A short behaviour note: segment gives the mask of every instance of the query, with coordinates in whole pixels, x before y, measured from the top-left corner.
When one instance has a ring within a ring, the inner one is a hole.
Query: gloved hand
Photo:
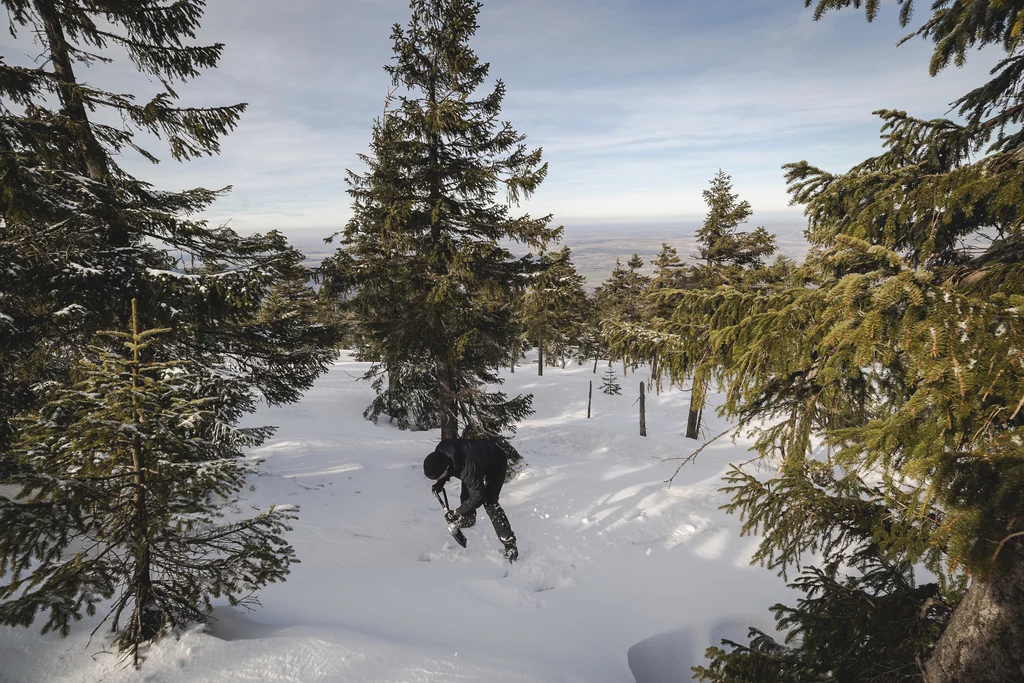
[[[448,510],[445,514],[445,519],[447,523],[451,524],[455,524],[458,520],[460,516],[456,511],[452,510]]]
[[[443,481],[438,481],[432,485],[432,492],[437,494],[444,490],[445,486]]]

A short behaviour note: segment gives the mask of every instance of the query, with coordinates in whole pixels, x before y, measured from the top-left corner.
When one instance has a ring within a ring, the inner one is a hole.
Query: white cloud
[[[874,108],[901,108],[926,117],[945,115],[947,103],[977,83],[989,63],[974,56],[966,69],[951,70],[932,80],[926,73],[929,45],[917,39],[896,49],[901,33],[889,4],[873,26],[859,12],[839,12],[816,23],[798,0],[731,0],[726,3],[611,0],[487,0],[474,49],[509,87],[503,115],[535,145],[543,147],[550,166],[548,179],[525,209],[535,214],[554,212],[557,218],[628,218],[702,213],[701,191],[719,167],[732,175],[737,190],[759,210],[781,210],[788,204],[781,164],[802,159],[841,171],[878,150],[877,121],[870,113]],[[366,150],[371,122],[379,113],[390,82],[382,67],[389,61],[391,24],[407,22],[409,8],[404,0],[220,0],[209,4],[199,39],[227,44],[221,67],[178,89],[186,105],[250,103],[239,129],[225,139],[220,157],[179,164],[169,160],[157,166],[126,157],[124,165],[161,188],[234,186],[234,192],[213,206],[208,217],[243,230],[339,228],[350,215],[344,171],[360,166],[356,155]],[[150,95],[159,84],[143,82],[123,63],[84,72],[95,85]],[[25,34],[16,46],[3,37],[0,54],[24,61],[33,50]]]

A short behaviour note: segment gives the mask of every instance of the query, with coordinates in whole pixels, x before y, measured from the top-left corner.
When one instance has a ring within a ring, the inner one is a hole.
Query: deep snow
[[[263,589],[260,609],[247,613],[221,606],[210,623],[167,638],[148,649],[142,671],[137,673],[117,655],[101,652],[110,638],[89,635],[97,620],[84,620],[67,640],[33,630],[0,628],[0,681],[147,681],[177,683],[208,681],[495,682],[665,683],[690,679],[689,667],[701,661],[704,649],[724,637],[743,640],[748,624],[770,629],[769,605],[795,598],[774,573],[748,564],[757,539],[739,537],[739,520],[717,509],[727,500],[717,489],[728,463],[748,460],[747,442],[722,439],[708,447],[668,485],[664,482],[699,443],[683,438],[688,394],[677,389],[647,394],[647,438],[638,436],[637,396],[644,372],[623,378],[621,364],[615,366],[623,394],[610,397],[599,392],[604,363],[593,374],[593,365],[547,368],[542,378],[526,363],[505,374],[507,392],[533,392],[536,413],[521,426],[513,443],[528,462],[518,478],[505,486],[501,499],[519,540],[520,562],[508,566],[486,515],[481,513],[464,550],[452,542],[420,464],[437,440],[437,432],[403,432],[382,420],[377,426],[360,417],[373,392],[359,377],[367,366],[344,355],[297,405],[261,410],[249,422],[280,426],[274,438],[251,455],[265,459],[240,503],[254,512],[276,503],[302,506],[290,537],[299,558],[287,582]],[[587,381],[594,381],[594,419],[586,419]],[[717,434],[726,426],[707,409],[707,434]],[[448,497],[458,499],[458,482],[452,482]]]

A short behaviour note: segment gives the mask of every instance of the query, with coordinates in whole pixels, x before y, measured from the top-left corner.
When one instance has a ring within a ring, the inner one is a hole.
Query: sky
[[[974,56],[963,69],[949,68],[933,79],[928,74],[929,43],[919,39],[895,46],[906,32],[896,22],[894,1],[888,0],[872,25],[858,9],[831,14],[817,23],[800,0],[485,0],[472,48],[508,88],[502,114],[549,162],[548,179],[520,210],[537,216],[551,213],[560,224],[649,221],[699,217],[706,210],[700,193],[720,168],[732,177],[735,191],[754,206],[754,218],[800,216],[800,208],[789,207],[782,164],[803,159],[839,173],[880,150],[875,108],[903,109],[923,118],[947,116],[950,102],[977,84],[999,55]],[[351,216],[345,172],[362,168],[357,155],[367,151],[372,120],[380,114],[391,82],[383,67],[391,58],[391,26],[409,20],[407,0],[212,0],[198,39],[227,45],[219,67],[176,89],[184,106],[249,105],[237,130],[223,140],[220,156],[178,164],[156,142],[148,148],[164,160],[157,166],[130,154],[119,161],[129,171],[163,189],[234,186],[232,192],[212,206],[205,217],[244,232],[269,230],[333,232]],[[124,89],[146,99],[159,90],[159,84],[140,77],[125,60],[78,71],[79,78],[101,88]],[[31,37],[23,33],[16,42],[5,32],[0,38],[0,55],[13,64],[34,58]]]

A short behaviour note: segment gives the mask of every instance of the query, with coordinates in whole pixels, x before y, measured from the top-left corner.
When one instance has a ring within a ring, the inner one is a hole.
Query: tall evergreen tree
[[[607,280],[595,289],[595,298],[601,319],[622,322],[635,322],[643,319],[644,315],[643,295],[651,279],[639,271],[645,264],[638,254],[633,253],[624,266],[618,258],[612,272]]]
[[[13,500],[0,495],[0,578],[0,624],[30,626],[41,611],[48,616],[42,630],[68,635],[72,624],[105,603],[118,646],[139,661],[139,646],[175,626],[205,619],[212,608],[211,599],[226,597],[231,604],[251,602],[255,589],[286,576],[294,552],[283,538],[291,513],[277,508],[250,519],[219,521],[225,502],[240,490],[252,466],[243,459],[243,449],[261,444],[274,430],[266,427],[234,428],[241,414],[253,412],[255,403],[246,383],[223,371],[188,360],[167,360],[166,328],[142,330],[133,302],[131,329],[103,333],[74,372],[75,384],[53,391],[38,413],[23,418],[24,428],[12,451],[24,467],[8,481],[20,490]]]
[[[738,227],[749,219],[753,212],[750,203],[732,192],[731,178],[720,169],[712,180],[709,188],[702,193],[709,210],[703,224],[697,233],[698,257],[705,261],[705,268],[696,270],[693,283],[698,287],[710,289],[729,282],[736,270],[746,267],[751,268],[761,267],[763,258],[775,252],[775,238],[760,226],[750,233],[738,232]],[[693,375],[686,433],[687,438],[698,439],[708,380],[698,372]],[[694,368],[702,368],[700,360],[695,358]]]
[[[293,401],[331,359],[332,328],[311,321],[302,258],[278,233],[242,238],[226,228],[213,228],[194,217],[221,193],[205,189],[163,192],[125,172],[116,156],[131,149],[156,162],[156,157],[135,142],[139,131],[165,138],[175,161],[218,152],[219,137],[232,129],[245,105],[207,108],[179,107],[173,85],[217,64],[223,46],[192,46],[204,6],[199,0],[82,1],[4,0],[14,38],[43,46],[37,64],[0,64],[0,389],[0,470],[22,489],[20,499],[0,498],[5,533],[0,551],[0,567],[9,577],[0,614],[6,624],[29,624],[40,609],[51,614],[45,627],[62,631],[105,596],[114,598],[114,627],[126,609],[133,615],[118,642],[133,649],[169,625],[203,617],[212,596],[241,600],[253,588],[285,574],[292,550],[279,538],[286,517],[282,513],[215,528],[207,495],[236,491],[247,469],[229,462],[243,446],[261,441],[268,432],[236,429],[231,425],[251,407],[254,388],[269,402]],[[95,330],[131,327],[131,299],[138,299],[159,326],[174,327],[160,339],[161,366],[103,356],[84,367],[82,383],[66,388]],[[145,77],[153,77],[163,88],[141,102],[131,93],[106,91],[82,78],[93,61],[115,60],[125,54]],[[13,417],[34,405],[38,410],[15,422]],[[40,54],[38,46],[13,52]],[[154,390],[144,397],[139,383]]]
[[[245,106],[181,107],[173,86],[217,65],[223,45],[193,45],[205,5],[201,0],[1,0],[8,13],[10,33],[24,47],[10,52],[40,55],[35,63],[15,64],[0,60],[0,292],[0,460],[11,466],[3,453],[13,437],[10,418],[36,399],[29,388],[48,381],[65,382],[76,359],[96,330],[127,325],[131,299],[136,297],[161,325],[173,325],[174,356],[208,363],[231,362],[242,379],[272,402],[294,401],[330,361],[331,330],[294,316],[283,322],[259,316],[273,283],[299,274],[302,257],[277,233],[242,238],[225,227],[214,228],[195,216],[226,190],[161,191],[127,173],[117,162],[118,155],[131,150],[156,163],[158,157],[138,145],[138,131],[165,139],[173,159],[180,161],[219,152],[219,138],[234,127]],[[142,75],[139,88],[157,89],[149,96],[103,90],[95,78],[83,78],[92,63],[126,57]],[[186,274],[193,261],[203,267]]]
[[[506,87],[499,80],[491,91],[476,95],[488,76],[489,64],[481,63],[468,43],[476,31],[480,3],[473,0],[412,0],[409,26],[394,26],[394,62],[386,67],[396,92],[387,100],[383,117],[374,123],[370,152],[363,157],[369,171],[348,177],[355,215],[345,228],[339,252],[324,265],[323,274],[331,288],[354,291],[350,304],[360,327],[363,357],[375,362],[369,377],[389,377],[391,402],[401,406],[412,401],[395,377],[419,388],[416,398],[435,411],[442,438],[457,437],[460,426],[495,435],[515,428],[516,422],[530,412],[531,397],[489,393],[484,386],[501,382],[495,370],[506,363],[518,332],[513,316],[515,300],[522,295],[537,264],[532,257],[514,258],[501,242],[509,239],[539,250],[561,232],[549,226],[550,217],[511,216],[508,207],[534,191],[548,172],[539,150],[528,151],[523,136],[498,118]],[[503,190],[505,202],[497,203],[499,190]]]
[[[741,291],[759,291],[769,283],[788,278],[791,264],[783,258],[769,268],[764,267],[763,259],[775,252],[775,237],[760,227],[750,233],[741,233],[736,230],[753,213],[750,204],[733,193],[730,177],[719,171],[703,194],[709,210],[697,235],[699,252],[693,256],[703,259],[704,263],[689,267],[680,267],[677,256],[664,245],[658,260],[658,272],[642,304],[643,316],[637,320],[612,321],[604,327],[613,351],[635,362],[652,362],[652,383],[659,387],[665,377],[680,384],[691,380],[691,397],[685,434],[687,438],[698,439],[707,386],[712,376],[708,340],[685,343],[686,339],[698,339],[707,330],[703,322],[694,322],[682,300],[699,292],[713,296],[718,287],[730,285]]]
[[[1020,27],[1024,3],[939,0],[916,34],[933,40],[932,74],[951,63],[963,64],[971,48],[999,44],[1006,54],[988,81],[955,102],[962,121],[916,119],[903,112],[881,111],[885,149],[845,173],[833,175],[803,162],[787,166],[792,197],[807,207],[812,253],[799,283],[756,294],[728,289],[688,301],[692,323],[709,329],[713,359],[728,390],[725,412],[746,425],[773,420],[757,441],[761,453],[785,454],[781,473],[769,484],[738,470],[729,475],[734,509],[745,517],[745,530],[764,534],[757,558],[784,571],[799,563],[803,552],[816,549],[824,561],[805,570],[795,584],[807,595],[795,608],[775,607],[777,621],[793,639],[788,648],[760,635],[749,645],[708,651],[712,661],[697,674],[710,681],[929,681],[933,683],[1021,681],[1021,643],[1024,639],[1024,459],[1022,419],[1024,326],[1021,322],[1024,207],[1024,55]],[[855,0],[804,0],[821,16],[830,9],[864,6],[871,21],[880,3]],[[899,21],[908,25],[915,2],[903,0]],[[822,435],[830,448],[823,453],[813,448],[812,435]],[[930,577],[922,584],[916,568],[924,565]]]
[[[542,376],[546,353],[551,360],[555,357],[565,357],[573,347],[578,347],[582,335],[589,302],[583,287],[583,278],[576,270],[571,259],[571,249],[565,246],[555,253],[541,252],[540,259],[543,270],[535,276],[523,300],[522,309],[524,336],[535,343],[538,349],[538,374]]]
[[[639,271],[643,266],[643,260],[634,252],[624,268],[620,259],[616,259],[616,264],[607,280],[596,288],[594,294],[594,301],[601,330],[602,346],[612,351],[614,350],[609,342],[606,330],[611,325],[637,325],[643,320],[646,312],[643,297],[650,279]],[[645,362],[647,358],[633,361],[635,363]],[[624,373],[626,369],[624,360]],[[612,353],[611,358],[616,358]]]
[[[764,258],[775,252],[775,238],[761,226],[750,232],[740,232],[736,229],[754,213],[748,200],[739,201],[739,195],[732,192],[731,178],[720,169],[711,182],[711,186],[702,193],[709,210],[701,227],[697,232],[698,253],[694,256],[704,261],[709,268],[723,265],[740,267],[761,265]]]
[[[689,287],[694,269],[686,266],[679,257],[677,249],[664,242],[660,251],[652,262],[655,270],[645,294],[644,311],[645,326],[650,329],[656,329],[662,326],[664,320],[671,317],[674,309],[671,299],[662,294]],[[658,351],[654,350],[649,360],[651,373],[650,385],[660,392],[663,378]]]
[[[652,262],[654,272],[650,282],[648,291],[652,293],[659,290],[670,289],[678,289],[685,285],[687,270],[679,256],[676,248],[666,243],[662,243],[661,249]]]
[[[601,328],[601,323],[596,300],[594,296],[587,296],[585,309],[582,316],[576,352],[576,360],[581,365],[588,362],[593,361],[593,373],[596,374],[598,362],[602,358],[606,358],[608,354],[608,347]]]

